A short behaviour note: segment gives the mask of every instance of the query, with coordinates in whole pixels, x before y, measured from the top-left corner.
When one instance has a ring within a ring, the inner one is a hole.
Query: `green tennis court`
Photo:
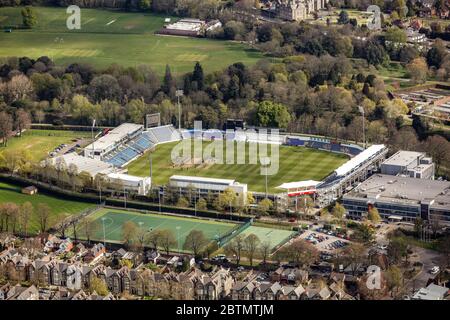
[[[198,230],[203,232],[206,238],[212,240],[222,236],[235,227],[235,223],[222,222],[204,219],[172,216],[160,214],[147,214],[115,209],[103,208],[93,214],[94,218],[99,220],[101,227],[104,223],[105,229],[105,240],[108,242],[118,243],[122,242],[122,225],[128,221],[132,221],[143,228],[152,231],[160,229],[171,230],[182,248],[186,237],[192,230]],[[96,231],[94,238],[96,240],[103,240],[103,226]]]
[[[291,236],[296,233],[293,231],[278,229],[263,227],[254,226],[250,226],[240,234],[245,237],[251,234],[255,234],[259,239],[261,243],[268,242],[270,243],[271,249],[274,249],[278,245],[282,243]]]

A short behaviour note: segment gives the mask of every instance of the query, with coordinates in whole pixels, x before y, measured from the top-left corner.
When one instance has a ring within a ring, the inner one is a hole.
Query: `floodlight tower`
[[[94,145],[94,128],[96,123],[96,119],[93,119],[91,130],[92,146],[92,159],[94,159],[94,154],[95,150]]]
[[[362,106],[358,106],[359,111],[362,115],[363,121],[363,144],[365,150],[366,147],[366,142],[365,125],[365,111],[363,107]]]
[[[176,90],[176,94],[178,106],[178,125],[180,131],[181,129],[181,111],[180,96],[181,98],[184,94],[184,91],[180,89],[178,90]]]

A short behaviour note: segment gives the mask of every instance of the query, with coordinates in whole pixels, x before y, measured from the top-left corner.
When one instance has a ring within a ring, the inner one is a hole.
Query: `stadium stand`
[[[156,127],[148,129],[148,132],[150,132],[153,134],[157,141],[157,143],[162,143],[174,141],[181,140],[182,138],[181,134],[175,129],[174,129],[172,125],[168,125],[166,126]]]
[[[388,150],[385,145],[373,145],[352,158],[338,168],[330,175],[321,182],[317,187],[320,205],[327,205],[342,195],[347,189],[352,188],[358,183],[365,180],[371,173],[379,167],[381,163],[386,157]]]

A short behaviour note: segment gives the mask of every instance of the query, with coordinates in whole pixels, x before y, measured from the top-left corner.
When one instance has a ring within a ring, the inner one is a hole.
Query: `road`
[[[411,295],[415,292],[421,288],[426,286],[430,278],[436,277],[428,272],[433,266],[438,265],[439,253],[432,250],[426,249],[419,247],[414,247],[413,250],[414,251],[413,256],[416,255],[416,256],[411,258],[412,263],[419,261],[423,263],[423,267],[421,271],[417,274],[415,278],[406,283],[406,288],[407,292]]]

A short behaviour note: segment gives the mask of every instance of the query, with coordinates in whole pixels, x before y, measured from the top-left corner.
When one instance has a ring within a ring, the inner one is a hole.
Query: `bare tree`
[[[260,251],[261,257],[263,261],[263,265],[264,264],[267,262],[267,258],[269,257],[271,249],[271,245],[270,241],[264,241],[260,246]]]
[[[49,222],[51,214],[51,210],[49,206],[47,204],[43,203],[38,203],[36,211],[36,215],[40,229],[40,232],[43,233],[47,231],[49,226]]]
[[[130,247],[134,240],[135,240],[137,231],[138,231],[138,227],[135,222],[130,221],[126,221],[122,226],[122,239],[127,247]]]
[[[194,256],[198,256],[201,250],[208,242],[203,232],[198,230],[192,230],[186,237],[183,247],[185,249],[189,250],[193,252]]]
[[[34,210],[33,206],[30,202],[26,202],[21,205],[20,210],[20,221],[22,233],[23,231],[26,237],[28,234],[28,228],[29,222],[33,214]]]
[[[249,260],[251,266],[253,266],[253,259],[256,253],[260,243],[260,239],[254,234],[250,234],[245,238],[243,243],[244,245],[244,249],[246,253],[246,255]]]
[[[22,130],[27,129],[29,129],[31,125],[31,117],[29,113],[22,109],[18,109],[18,110],[16,113],[16,127],[18,131],[20,136],[22,135]]]
[[[166,252],[167,256],[169,254],[170,250],[170,248],[174,246],[176,243],[176,239],[174,234],[173,231],[167,229],[161,231],[161,238],[160,242],[162,247],[163,247]]]
[[[243,236],[239,234],[230,241],[224,248],[225,252],[228,254],[232,254],[236,260],[236,264],[239,265],[240,264],[241,256],[244,246],[244,238]]]
[[[4,146],[7,146],[8,139],[11,134],[13,127],[13,121],[11,116],[7,113],[3,111],[1,112],[0,113],[0,137],[2,138],[2,142]]]
[[[91,217],[85,217],[79,222],[81,226],[81,230],[82,236],[84,236],[88,242],[89,243],[92,238],[100,228],[100,225],[96,219],[92,219]]]

